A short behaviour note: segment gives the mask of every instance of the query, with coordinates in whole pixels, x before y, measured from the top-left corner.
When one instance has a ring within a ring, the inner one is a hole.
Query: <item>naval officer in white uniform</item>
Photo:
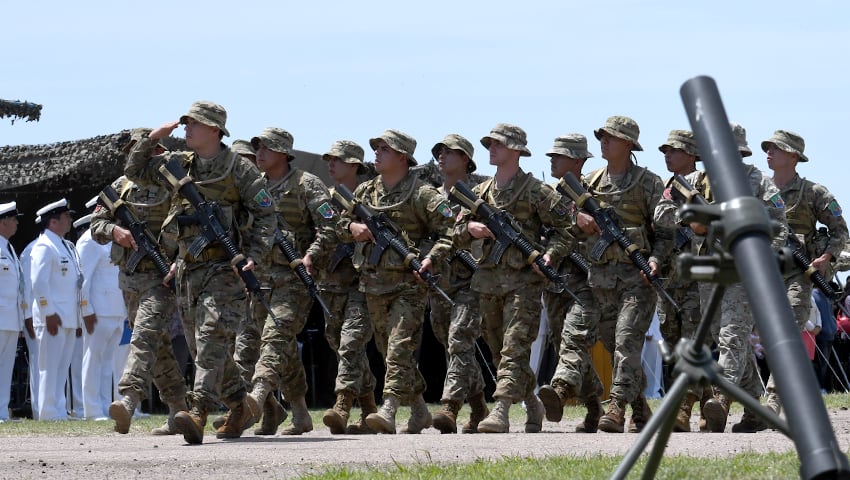
[[[29,310],[26,299],[25,282],[20,261],[16,251],[9,241],[17,231],[19,214],[16,207],[16,202],[0,203],[0,424],[9,420],[9,406],[11,387],[11,382],[19,335],[24,327],[24,319]]]

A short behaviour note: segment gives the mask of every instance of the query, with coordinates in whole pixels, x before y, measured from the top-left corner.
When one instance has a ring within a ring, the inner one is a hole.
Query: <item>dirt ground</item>
[[[299,437],[258,437],[248,433],[239,440],[217,440],[209,429],[203,445],[191,446],[184,443],[182,436],[158,437],[140,434],[61,437],[19,436],[1,438],[0,469],[2,478],[137,478],[201,478],[205,479],[258,477],[291,478],[313,473],[320,473],[335,467],[358,468],[384,468],[399,464],[457,463],[514,456],[535,457],[570,455],[625,454],[637,438],[637,434],[577,434],[572,432],[577,422],[545,423],[542,434],[511,433],[500,435],[442,435],[432,428],[420,435],[334,436],[322,425],[314,431]],[[674,433],[664,454],[705,457],[725,456],[746,452],[784,452],[794,450],[792,441],[779,433],[770,430],[754,434]],[[829,413],[840,448],[845,452],[850,448],[850,409],[831,409]],[[740,415],[731,415],[726,431],[739,420]],[[524,426],[518,422],[510,430],[520,432]]]

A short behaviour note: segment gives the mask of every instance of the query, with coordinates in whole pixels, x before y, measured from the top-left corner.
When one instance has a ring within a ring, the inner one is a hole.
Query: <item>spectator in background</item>
[[[821,331],[816,335],[815,340],[818,353],[815,360],[815,371],[821,390],[825,393],[827,389],[826,384],[828,370],[833,349],[833,344],[837,330],[837,325],[834,306],[824,293],[818,289],[814,289],[812,296],[817,307],[821,322]],[[839,288],[837,284],[831,283],[832,288],[837,291]]]

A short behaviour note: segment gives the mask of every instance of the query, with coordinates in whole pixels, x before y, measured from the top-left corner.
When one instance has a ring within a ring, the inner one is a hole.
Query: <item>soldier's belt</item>
[[[159,272],[154,262],[149,259],[145,258],[139,262],[135,269],[136,272]]]
[[[186,254],[185,259],[187,263],[199,263],[208,262],[229,261],[229,257],[223,247],[216,245],[206,247],[197,258],[194,257],[190,254]]]

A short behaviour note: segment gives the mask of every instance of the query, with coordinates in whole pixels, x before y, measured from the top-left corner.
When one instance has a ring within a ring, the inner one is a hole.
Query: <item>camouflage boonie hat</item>
[[[749,147],[746,137],[746,131],[744,127],[737,123],[731,122],[730,127],[738,147],[739,152],[742,157],[747,157],[752,155],[752,151]]]
[[[594,134],[597,140],[601,140],[602,133],[605,132],[613,136],[633,143],[632,151],[644,151],[638,141],[640,130],[638,124],[631,118],[624,116],[611,116],[606,121],[604,126],[598,129],[594,130]]]
[[[798,154],[800,162],[808,162],[808,158],[804,153],[805,143],[803,138],[799,135],[793,132],[785,130],[776,130],[771,138],[762,142],[761,143],[761,147],[764,152],[767,152],[769,145],[773,144],[778,148],[786,152]]]
[[[143,138],[149,136],[153,129],[150,128],[136,128],[131,130],[130,141],[126,144],[122,150],[125,154],[129,153],[134,144]],[[168,150],[168,148],[160,142],[156,145],[164,150]]]
[[[526,132],[520,127],[504,123],[499,123],[491,130],[489,135],[484,136],[481,140],[482,145],[489,150],[491,140],[496,140],[500,142],[510,149],[520,151],[520,156],[530,157],[532,155],[530,151],[527,147],[527,139]]]
[[[469,161],[467,168],[467,173],[472,173],[478,168],[473,160],[474,148],[470,141],[458,134],[448,134],[442,141],[437,143],[432,147],[431,152],[434,159],[438,159],[440,151],[443,147],[453,150],[458,150],[462,152],[468,157]]]
[[[409,166],[414,166],[418,164],[413,155],[417,144],[414,138],[403,132],[392,129],[388,129],[380,136],[369,140],[370,147],[375,151],[378,140],[384,140],[393,150],[406,155]]]
[[[361,175],[366,173],[368,169],[363,162],[365,150],[355,142],[348,140],[340,140],[334,142],[327,153],[322,155],[323,161],[328,161],[330,157],[335,157],[348,164],[358,164],[357,174]]]
[[[276,152],[288,154],[288,161],[296,158],[292,154],[294,139],[292,135],[287,131],[283,129],[275,127],[269,127],[262,130],[260,134],[252,138],[251,145],[255,150],[259,150],[261,143],[268,149]]]
[[[187,118],[191,118],[203,124],[214,127],[219,128],[225,136],[229,136],[229,132],[225,126],[227,116],[226,111],[223,106],[207,101],[197,101],[192,104],[188,113],[180,117],[180,123],[185,125]]]
[[[241,155],[251,158],[256,158],[256,152],[250,142],[246,140],[242,139],[234,140],[231,146],[231,150]]]
[[[691,131],[685,130],[671,130],[665,143],[658,147],[659,151],[665,153],[666,147],[682,150],[689,155],[695,156],[699,160],[699,155],[698,148],[695,141],[694,135]]]
[[[588,150],[587,145],[587,140],[585,136],[580,134],[566,134],[568,135],[559,136],[555,138],[553,147],[546,153],[547,156],[560,155],[575,159],[585,159],[594,157]]]

